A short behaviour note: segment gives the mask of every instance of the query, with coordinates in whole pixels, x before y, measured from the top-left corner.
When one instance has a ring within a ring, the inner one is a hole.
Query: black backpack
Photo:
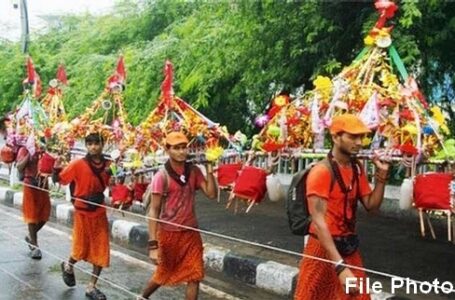
[[[331,179],[330,192],[333,188],[335,183],[335,177],[331,166],[327,159],[323,159],[322,161],[310,164],[307,168],[295,174],[292,178],[292,180],[286,196],[286,210],[287,212],[289,225],[292,233],[296,235],[303,236],[309,234],[309,227],[311,222],[311,218],[308,207],[308,200],[306,196],[306,179],[312,168],[319,163],[326,165],[329,169],[331,173]]]

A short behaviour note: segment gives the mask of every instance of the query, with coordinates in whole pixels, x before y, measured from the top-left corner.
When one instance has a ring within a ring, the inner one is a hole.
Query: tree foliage
[[[191,103],[216,122],[227,125],[231,131],[239,129],[252,133],[251,120],[264,110],[272,95],[279,89],[287,89],[293,92],[300,88],[310,89],[316,75],[333,75],[340,71],[342,66],[350,63],[363,46],[363,38],[378,17],[371,2],[317,1],[178,1],[152,0],[136,3],[131,0],[120,1],[112,14],[101,16],[62,16],[60,22],[46,33],[33,38],[29,51],[44,82],[53,78],[58,64],[62,62],[66,65],[70,84],[65,93],[65,105],[71,116],[79,115],[101,92],[106,79],[112,71],[119,53],[124,55],[128,74],[127,88],[124,95],[125,105],[132,123],[137,124],[146,117],[157,101],[163,76],[162,71],[165,59],[171,59],[175,67],[175,93]],[[433,0],[421,1],[401,0],[393,34],[394,42],[408,70],[415,74],[431,101],[453,102],[454,63],[455,3]],[[22,80],[25,76],[24,59],[16,43],[1,42],[0,47],[0,112],[8,111],[19,101]]]

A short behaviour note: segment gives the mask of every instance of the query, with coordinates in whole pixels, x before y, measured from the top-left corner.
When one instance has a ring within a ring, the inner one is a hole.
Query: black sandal
[[[40,249],[38,248],[34,248],[30,253],[30,257],[33,259],[38,260],[42,259],[42,254]]]
[[[74,273],[74,270],[73,273],[69,273],[65,268],[65,262],[63,262],[61,263],[62,277],[64,282],[67,286],[72,287],[76,285],[76,281]]]
[[[85,295],[89,298],[93,300],[106,300],[106,298],[105,294],[100,291],[100,290],[95,287],[89,292],[85,292],[87,293]]]

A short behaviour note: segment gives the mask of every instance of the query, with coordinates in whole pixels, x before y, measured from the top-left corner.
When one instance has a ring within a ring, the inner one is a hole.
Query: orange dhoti
[[[156,283],[162,285],[172,285],[189,282],[200,281],[204,278],[203,249],[202,241],[199,232],[193,231],[171,231],[159,230],[158,234],[159,254],[159,263],[152,279]]]
[[[109,230],[109,225],[107,217],[105,213],[94,216],[88,216],[75,210],[74,214],[73,239],[72,250],[71,257],[78,261],[83,260],[100,267],[108,267],[110,259]]]
[[[333,264],[313,259],[310,257],[305,257],[300,266],[300,272],[294,297],[295,300],[317,300],[322,299],[345,300],[370,300],[369,294],[360,294],[354,297],[346,293],[338,278]],[[307,245],[304,250],[304,255],[314,256],[319,258],[328,259],[326,251],[317,239],[310,237]],[[362,267],[363,265],[360,253],[358,250],[352,254],[343,258],[346,264]],[[365,272],[352,268],[350,269],[357,278],[365,278]],[[363,280],[364,284],[367,281]],[[364,286],[364,291],[367,289]]]
[[[39,190],[28,186],[23,186],[23,204],[22,206],[24,222],[28,224],[35,224],[48,221],[50,214],[51,207],[49,194],[48,192]]]

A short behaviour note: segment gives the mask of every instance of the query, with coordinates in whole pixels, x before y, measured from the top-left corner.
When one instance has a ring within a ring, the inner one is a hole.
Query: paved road
[[[26,233],[25,226],[17,210],[0,206],[0,300],[27,299],[63,299],[67,300],[76,299],[85,299],[85,286],[90,278],[85,272],[90,272],[91,266],[85,262],[77,263],[81,270],[75,270],[78,283],[75,288],[69,288],[62,282],[59,264],[68,255],[70,247],[70,236],[67,229],[54,224],[45,227],[40,234],[40,242],[43,252],[43,259],[37,262],[28,257],[29,250],[23,240]],[[111,244],[111,267],[103,271],[102,278],[109,282],[100,282],[99,287],[107,296],[108,300],[123,299],[135,299],[135,295],[140,291],[152,272],[153,266],[146,262],[146,258]],[[201,287],[200,299],[256,299],[256,295],[264,299],[276,299],[275,296],[247,287],[238,287],[236,283],[223,278],[213,278],[207,277]],[[153,299],[184,299],[184,286],[169,288],[161,288]],[[234,291],[233,295],[224,292],[219,289]]]

